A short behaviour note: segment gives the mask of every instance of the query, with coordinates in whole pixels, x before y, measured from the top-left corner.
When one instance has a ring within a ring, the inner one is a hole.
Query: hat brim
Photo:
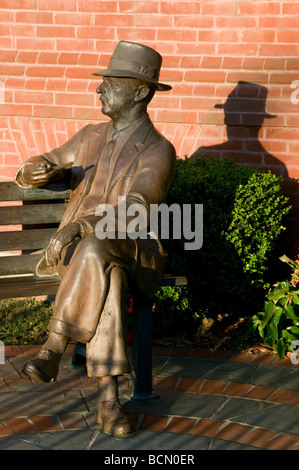
[[[108,77],[131,78],[136,78],[141,80],[148,84],[153,86],[159,91],[168,91],[172,89],[172,86],[166,84],[160,83],[154,80],[151,80],[143,75],[131,71],[127,71],[114,69],[105,69],[93,73],[93,75],[98,76]]]
[[[268,118],[269,119],[278,117],[275,115],[271,115],[266,112],[258,112],[255,114],[259,115],[263,115],[264,118]],[[225,109],[225,103],[223,104],[217,104],[213,107],[215,108],[220,109]]]

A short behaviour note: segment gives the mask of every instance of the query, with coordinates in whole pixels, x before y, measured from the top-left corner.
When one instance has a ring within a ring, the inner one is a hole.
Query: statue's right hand
[[[42,162],[37,162],[26,165],[25,166],[22,173],[23,179],[34,187],[39,187],[43,186],[48,183],[51,179],[53,175],[53,166],[49,163],[44,161]]]

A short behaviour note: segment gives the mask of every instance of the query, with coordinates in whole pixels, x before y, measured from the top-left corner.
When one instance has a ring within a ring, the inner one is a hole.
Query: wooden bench
[[[0,182],[0,223],[1,227],[0,238],[0,299],[30,297],[44,295],[55,295],[60,283],[60,278],[39,278],[35,276],[35,268],[42,255],[42,251],[47,245],[51,237],[56,231],[69,199],[69,190],[61,183],[56,183],[43,188],[24,190],[12,182]],[[152,302],[140,295],[135,295],[134,300],[134,324],[132,360],[136,378],[133,398],[137,400],[151,399],[152,395]],[[183,286],[188,284],[185,276],[179,276],[165,275],[164,286]],[[85,354],[83,344],[76,342],[72,363],[75,368]]]

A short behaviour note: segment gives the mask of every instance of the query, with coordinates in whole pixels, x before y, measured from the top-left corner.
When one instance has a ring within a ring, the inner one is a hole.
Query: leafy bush
[[[193,330],[194,330],[194,323],[197,320],[198,316],[196,312],[192,312],[190,308],[186,287],[172,287],[168,286],[163,288],[157,293],[153,313],[153,335],[154,339],[177,336],[183,336]]]
[[[299,264],[290,260],[288,257],[284,256],[279,259],[288,264],[293,270],[290,281],[279,282],[275,284],[266,296],[264,311],[259,313],[251,318],[249,322],[250,332],[253,333],[257,328],[260,335],[264,340],[264,343],[272,347],[275,352],[278,353],[280,358],[284,357],[287,350],[293,352],[292,342],[299,340]]]
[[[182,208],[182,204],[191,204],[194,224],[194,204],[203,204],[203,247],[198,251],[184,250],[185,240],[164,240],[163,243],[168,254],[166,272],[184,275],[188,277],[187,295],[189,308],[197,318],[203,315],[216,318],[218,314],[234,314],[243,315],[255,308],[254,313],[260,309],[258,304],[263,302],[265,291],[270,285],[267,275],[272,262],[279,237],[283,230],[283,216],[291,209],[287,204],[287,198],[281,194],[280,188],[281,178],[269,172],[262,172],[252,167],[237,164],[227,159],[220,160],[199,157],[192,159],[179,159],[171,187],[166,201],[169,206],[177,202]],[[172,222],[170,217],[170,227]]]

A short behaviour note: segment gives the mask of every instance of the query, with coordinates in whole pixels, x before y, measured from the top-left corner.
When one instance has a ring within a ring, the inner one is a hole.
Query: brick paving
[[[69,367],[74,346],[69,345],[62,361],[57,381],[49,384],[43,383],[34,384],[20,372],[24,361],[36,354],[40,346],[5,346],[5,364],[0,364],[0,449],[11,449],[20,448],[21,444],[41,449],[54,448],[58,441],[67,448],[87,445],[91,448],[107,448],[108,442],[119,448],[119,442],[127,441],[121,448],[133,449],[154,446],[163,439],[170,444],[175,434],[182,439],[181,448],[207,449],[244,449],[299,450],[299,382],[298,367],[287,358],[280,360],[274,355],[262,350],[243,353],[228,351],[216,351],[182,348],[153,348],[153,368],[154,372],[153,393],[160,398],[149,403],[135,403],[130,400],[133,382],[132,376],[123,377],[120,384],[121,398],[126,413],[139,432],[128,440],[119,440],[102,435],[97,429],[95,418],[97,387],[96,381],[87,377],[84,370],[74,370]],[[95,433],[88,442],[83,444],[81,432]],[[56,435],[65,436],[62,444],[61,438],[50,444]],[[38,446],[34,436],[38,436]]]

